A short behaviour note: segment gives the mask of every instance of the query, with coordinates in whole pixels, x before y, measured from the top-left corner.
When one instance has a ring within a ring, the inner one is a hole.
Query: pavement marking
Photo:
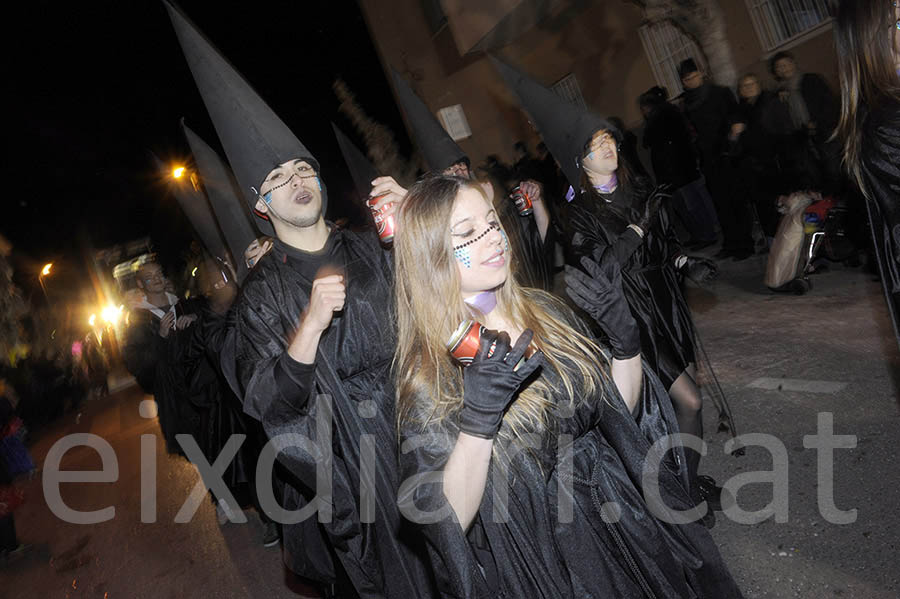
[[[797,391],[815,393],[835,393],[842,390],[847,387],[848,383],[843,382],[798,379],[776,378],[762,377],[750,382],[747,387],[768,390],[791,391]]]

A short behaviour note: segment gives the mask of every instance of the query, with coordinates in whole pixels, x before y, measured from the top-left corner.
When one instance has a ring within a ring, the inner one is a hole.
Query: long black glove
[[[504,413],[521,385],[542,363],[543,354],[539,350],[524,362],[517,370],[513,370],[526,351],[534,334],[527,328],[520,337],[515,346],[510,350],[510,338],[505,332],[485,331],[481,336],[479,350],[474,359],[464,370],[464,403],[460,413],[460,430],[468,434],[487,439],[493,438],[497,433],[501,425]],[[488,354],[494,341],[496,345],[490,357]]]
[[[710,282],[716,278],[718,274],[718,267],[712,260],[705,258],[686,256],[686,259],[680,270],[684,275],[699,285],[702,285]]]
[[[608,337],[614,358],[621,359],[632,358],[640,353],[640,333],[622,291],[621,271],[611,252],[606,252],[601,256],[595,251],[594,256],[600,259],[600,263],[586,256],[581,258],[581,264],[587,274],[569,266],[565,267],[566,292],[573,301],[596,321]]]
[[[643,214],[636,225],[646,234],[653,220],[660,209],[663,203],[671,198],[672,192],[671,186],[667,185],[660,185],[650,194],[644,206],[644,210]]]

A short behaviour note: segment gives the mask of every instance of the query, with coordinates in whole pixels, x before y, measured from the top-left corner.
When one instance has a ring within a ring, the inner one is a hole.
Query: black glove
[[[686,260],[680,270],[685,276],[693,281],[698,285],[702,285],[710,282],[716,278],[718,274],[718,267],[712,260],[705,258],[686,256]]]
[[[464,369],[464,404],[460,412],[459,425],[461,431],[471,435],[487,439],[493,438],[500,428],[505,411],[521,385],[542,363],[543,354],[539,351],[522,363],[518,370],[513,370],[523,356],[533,336],[533,331],[526,329],[510,351],[510,338],[505,332],[485,331],[481,336],[479,349],[473,361]],[[491,346],[496,340],[496,344],[492,356],[488,356]]]
[[[661,207],[662,203],[670,199],[672,194],[671,186],[667,185],[660,185],[650,194],[644,206],[644,211],[642,216],[636,224],[646,234],[653,220]]]
[[[565,267],[566,292],[572,300],[598,323],[609,339],[613,357],[619,359],[627,359],[640,354],[640,337],[639,330],[623,294],[621,282],[621,271],[611,251],[606,252],[600,257],[595,250],[594,258],[600,258],[600,263],[586,256],[580,259],[586,274],[570,266]]]

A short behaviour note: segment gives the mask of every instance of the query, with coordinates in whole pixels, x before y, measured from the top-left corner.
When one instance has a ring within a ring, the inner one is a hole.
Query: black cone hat
[[[244,197],[253,211],[258,198],[251,188],[258,189],[263,180],[274,167],[292,159],[305,159],[320,173],[318,161],[246,81],[177,7],[165,0],[164,1],[186,59]],[[263,233],[274,236],[274,230],[266,218],[257,213],[260,229]],[[322,189],[323,215],[327,206],[327,194],[323,184]]]
[[[156,171],[167,179],[168,185],[208,253],[212,256],[223,260],[228,257],[224,241],[208,202],[203,193],[194,188],[193,183],[187,175],[176,180],[172,178],[171,172],[157,156],[151,152],[152,158],[155,164]]]
[[[547,148],[556,159],[570,184],[577,191],[580,187],[580,162],[584,147],[594,132],[601,129],[608,130],[620,140],[621,135],[617,128],[601,117],[583,109],[557,95],[552,91],[511,66],[491,56],[491,61],[540,133]]]
[[[182,118],[181,125],[185,136],[190,146],[204,188],[213,212],[234,260],[233,265],[236,269],[238,282],[242,282],[247,270],[243,257],[246,249],[257,236],[256,232],[253,228],[245,202],[241,199],[231,172],[213,149],[192,130],[188,127]]]
[[[415,93],[397,71],[392,69],[397,95],[402,109],[412,130],[414,141],[431,171],[440,172],[458,162],[469,160],[464,151],[456,144],[426,105]]]
[[[378,172],[368,159],[348,137],[332,122],[332,127],[345,162],[348,167],[358,193],[362,199],[366,199],[371,191],[371,182],[378,176]]]

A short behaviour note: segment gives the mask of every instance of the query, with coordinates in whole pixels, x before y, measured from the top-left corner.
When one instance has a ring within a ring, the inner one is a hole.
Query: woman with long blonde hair
[[[835,38],[841,87],[841,115],[836,134],[844,143],[843,157],[844,165],[865,196],[883,285],[897,340],[900,345],[900,3],[896,0],[843,0],[838,3],[835,18]]]
[[[657,378],[642,367],[637,331],[621,293],[616,262],[583,260],[586,272],[573,280],[569,293],[577,296],[609,337],[614,358],[594,341],[587,329],[564,304],[544,292],[520,287],[510,273],[516,263],[494,209],[479,184],[456,177],[435,175],[411,187],[399,211],[394,244],[398,345],[394,362],[402,476],[399,503],[406,518],[419,526],[428,543],[433,569],[444,597],[741,597],[706,530],[700,523],[672,524],[671,511],[691,509],[682,450],[651,451],[652,443],[678,430],[671,404]],[[473,318],[485,326],[476,356],[463,368],[448,353],[447,342],[461,321]],[[659,501],[644,500],[642,472],[658,483]]]

